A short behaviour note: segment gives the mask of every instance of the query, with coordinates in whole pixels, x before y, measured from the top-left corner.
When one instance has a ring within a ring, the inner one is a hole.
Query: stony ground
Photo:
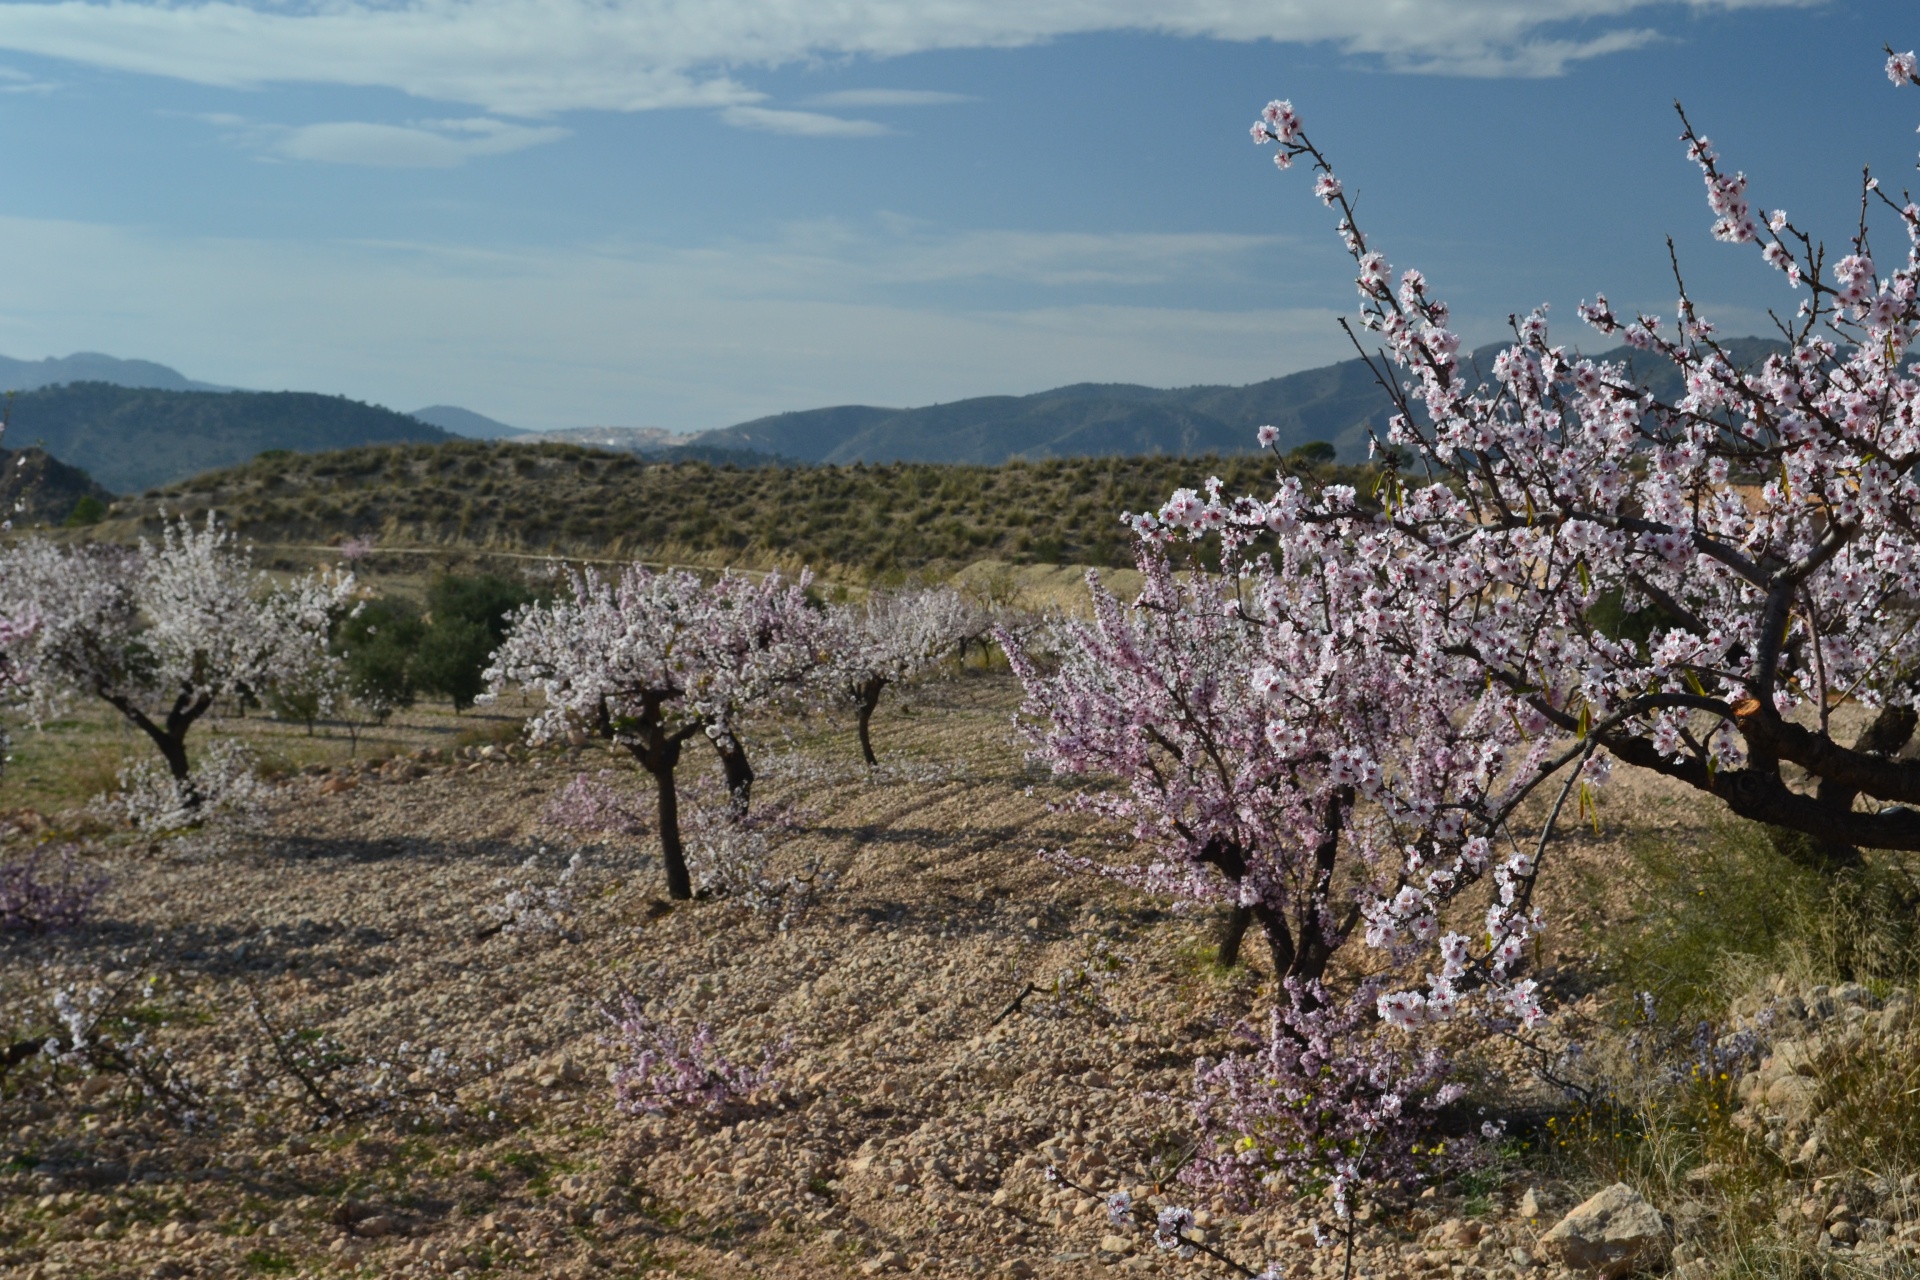
[[[1044,1182],[1049,1162],[1087,1189],[1131,1188],[1146,1200],[1185,1154],[1179,1095],[1195,1056],[1227,1048],[1226,1027],[1260,1002],[1259,970],[1220,973],[1207,962],[1212,925],[1093,879],[1061,877],[1033,856],[1040,847],[1099,848],[1078,823],[1049,812],[1054,784],[1024,767],[1006,732],[1014,694],[1005,676],[977,674],[932,687],[876,731],[887,766],[859,771],[842,727],[802,721],[766,735],[757,803],[799,805],[806,827],[780,855],[835,879],[808,914],[786,925],[720,900],[668,906],[644,841],[582,842],[542,820],[549,800],[579,772],[624,768],[597,747],[533,753],[473,749],[307,773],[286,782],[262,831],[150,841],[96,834],[86,856],[113,878],[93,927],[0,950],[0,1034],[53,1031],[52,995],[69,989],[148,1037],[126,1051],[169,1105],[138,1104],[131,1076],[53,1069],[37,1058],[10,1070],[0,1104],[0,1273],[33,1277],[670,1274],[690,1276],[1222,1274],[1219,1264],[1174,1260],[1110,1223],[1094,1198]],[[1355,1261],[1372,1278],[1509,1276],[1535,1271],[1529,1250],[1554,1214],[1591,1191],[1514,1169],[1374,1213]],[[615,1110],[607,1007],[625,993],[664,1021],[711,1023],[724,1050],[743,1061],[777,1049],[776,1085],[727,1110],[638,1117]],[[1339,1275],[1337,1256],[1312,1248],[1315,1201],[1245,1215],[1198,1204],[1210,1242],[1256,1269],[1279,1260],[1293,1276]],[[556,928],[500,929],[497,908],[515,886],[553,886],[572,852],[584,860]],[[1642,796],[1638,819],[1684,825],[1690,810]],[[1510,1062],[1482,1054],[1483,1088],[1517,1090]],[[45,835],[40,819],[15,815],[16,845]],[[1576,859],[1606,844],[1592,834],[1569,841]],[[1900,1235],[1899,1214],[1868,1233]]]

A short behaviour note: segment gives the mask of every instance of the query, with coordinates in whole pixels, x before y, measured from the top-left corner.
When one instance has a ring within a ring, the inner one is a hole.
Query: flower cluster
[[[1308,517],[1354,511],[1350,490],[1315,501],[1291,478],[1273,504],[1227,503],[1216,491],[1173,498],[1159,516],[1137,517],[1142,592],[1124,604],[1093,580],[1093,619],[1063,624],[1069,640],[1056,669],[1044,670],[1009,637],[1004,643],[1028,694],[1022,719],[1037,755],[1058,773],[1114,775],[1123,787],[1087,789],[1068,803],[1128,828],[1147,854],[1145,863],[1118,866],[1053,854],[1061,864],[1114,876],[1152,892],[1222,903],[1248,912],[1264,934],[1276,976],[1316,983],[1340,948],[1359,936],[1406,970],[1439,938],[1441,912],[1492,874],[1500,884],[1486,918],[1488,942],[1475,950],[1451,937],[1448,963],[1428,978],[1429,991],[1401,993],[1380,1010],[1401,1025],[1450,1016],[1464,1005],[1465,977],[1488,1008],[1513,1009],[1512,969],[1538,923],[1529,898],[1536,862],[1493,864],[1490,841],[1469,827],[1517,804],[1557,761],[1542,720],[1511,692],[1462,679],[1463,660],[1444,654],[1407,664],[1383,641],[1388,618],[1430,604],[1420,581],[1381,582],[1374,566],[1382,548],[1311,536],[1331,525]],[[1302,533],[1283,557],[1243,558],[1229,540],[1218,571],[1179,572],[1163,531],[1202,529],[1207,509],[1228,521],[1296,520]]]
[[[57,850],[57,871],[50,868],[50,850],[39,848],[0,864],[0,935],[54,932],[78,927],[90,916],[95,899],[107,882],[102,874],[80,870],[70,846]]]
[[[1350,1221],[1356,1195],[1366,1188],[1426,1175],[1444,1159],[1433,1137],[1437,1111],[1460,1097],[1461,1086],[1447,1081],[1448,1063],[1436,1050],[1411,1048],[1403,1039],[1373,1033],[1371,986],[1335,1003],[1321,986],[1294,982],[1289,999],[1272,1011],[1265,1029],[1238,1028],[1250,1051],[1196,1064],[1193,1111],[1202,1146],[1182,1175],[1185,1182],[1244,1202],[1264,1193],[1294,1189],[1325,1189],[1336,1220]]]
[[[248,1009],[259,1035],[255,1050],[240,1055],[228,1077],[246,1109],[257,1110],[268,1103],[295,1106],[319,1128],[379,1116],[420,1127],[450,1122],[464,1113],[457,1091],[477,1072],[443,1048],[407,1041],[391,1046],[353,1046],[316,1027],[278,1024],[257,1000]]]
[[[162,764],[149,760],[136,761],[119,770],[116,792],[98,799],[97,808],[147,834],[161,834],[215,822],[246,828],[261,817],[272,790],[258,775],[254,753],[239,738],[216,739],[184,779],[177,778]]]
[[[576,851],[557,873],[546,875],[538,854],[529,857],[518,867],[516,876],[497,879],[496,887],[506,890],[503,897],[485,908],[494,923],[494,930],[523,937],[551,936],[571,939],[573,935],[570,923],[573,913],[573,890],[583,871],[584,857]]]
[[[113,988],[95,983],[87,986],[67,985],[54,989],[49,1000],[60,1030],[42,1043],[40,1055],[50,1067],[98,1078],[118,1076],[126,1080],[141,1099],[184,1125],[193,1126],[209,1121],[221,1109],[207,1086],[170,1047],[154,1044],[147,1029],[126,1017],[126,999],[141,992],[141,987],[125,983]]]
[[[775,927],[783,931],[802,919],[820,894],[831,890],[838,879],[835,873],[816,864],[782,875],[772,867],[779,840],[800,830],[803,816],[790,805],[782,804],[751,811],[732,794],[718,795],[711,786],[698,783],[688,788],[689,805],[684,826],[690,868],[693,873],[696,895],[725,899],[774,918]]]
[[[751,1098],[756,1092],[777,1085],[772,1073],[782,1050],[780,1046],[767,1046],[757,1067],[733,1062],[716,1050],[711,1029],[702,1023],[690,1031],[652,1021],[632,995],[621,996],[619,1008],[605,1011],[617,1029],[612,1043],[630,1057],[612,1071],[617,1108],[630,1114],[662,1114],[673,1110],[698,1108],[714,1112]]]
[[[614,773],[604,770],[596,776],[578,774],[547,806],[542,815],[543,821],[555,827],[576,832],[631,836],[643,835],[649,828],[645,812],[613,785]]]

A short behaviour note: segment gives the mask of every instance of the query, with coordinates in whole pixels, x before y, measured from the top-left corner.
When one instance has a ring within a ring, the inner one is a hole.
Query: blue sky
[[[0,3],[0,353],[28,358],[87,349],[160,360],[210,382],[336,392],[401,408],[453,402],[528,428],[644,424],[689,431],[826,403],[915,404],[1088,381],[1245,383],[1342,358],[1351,273],[1303,173],[1277,174],[1245,129],[1268,97],[1290,96],[1360,202],[1363,224],[1396,265],[1425,269],[1473,342],[1496,337],[1507,313],[1549,301],[1564,339],[1583,342],[1573,304],[1603,289],[1617,304],[1673,314],[1664,238],[1674,236],[1692,287],[1728,333],[1759,331],[1767,308],[1796,302],[1752,252],[1712,243],[1699,178],[1675,144],[1674,97],[1753,180],[1755,202],[1845,238],[1865,162],[1896,186],[1911,176],[1920,94],[1884,80],[1880,44],[1920,45],[1920,13],[1910,3],[1582,0],[762,0],[286,0],[276,3]]]

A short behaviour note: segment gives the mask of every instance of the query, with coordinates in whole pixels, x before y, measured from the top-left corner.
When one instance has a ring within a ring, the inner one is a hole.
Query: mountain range
[[[1249,385],[1161,389],[1129,384],[1075,384],[1023,396],[988,396],[917,408],[847,405],[779,414],[685,437],[654,428],[595,427],[531,433],[455,405],[433,405],[409,415],[339,397],[307,393],[239,391],[198,383],[161,364],[83,353],[39,362],[0,359],[0,386],[32,387],[14,396],[8,446],[39,445],[119,492],[139,491],[279,448],[308,453],[375,443],[444,442],[457,436],[489,440],[569,443],[667,461],[694,459],[733,464],[937,462],[993,465],[1012,459],[1155,455],[1236,454],[1253,450],[1256,427],[1274,425],[1283,451],[1314,441],[1332,444],[1340,461],[1360,461],[1389,408],[1365,361],[1354,359]],[[1748,365],[1784,348],[1778,341],[1750,338],[1727,343],[1735,359]],[[1679,395],[1678,376],[1669,364],[1654,363],[1646,384],[1665,399]],[[1498,346],[1473,353],[1483,377]],[[1602,356],[1630,363],[1633,352],[1621,347]]]
[[[1248,452],[1255,448],[1254,431],[1263,424],[1277,427],[1282,451],[1315,441],[1332,443],[1341,462],[1360,461],[1368,455],[1371,428],[1382,426],[1391,409],[1368,364],[1357,358],[1245,386],[1197,386],[1167,390],[1128,384],[1077,384],[1025,396],[982,397],[922,408],[894,409],[852,405],[781,414],[691,436],[682,446],[759,452],[808,463],[921,461],[990,464],[1013,458]],[[1735,361],[1751,366],[1786,348],[1774,339],[1742,338],[1725,343]],[[1645,385],[1669,401],[1680,394],[1680,377],[1671,365],[1657,361],[1646,370]],[[1470,357],[1482,376],[1490,379],[1493,357],[1505,344],[1483,346]],[[1635,352],[1622,346],[1599,357],[1632,366]]]
[[[14,449],[38,446],[68,465],[79,467],[113,491],[126,494],[276,450],[316,452],[369,443],[442,443],[453,438],[447,432],[404,414],[340,397],[298,392],[215,392],[133,388],[98,382],[78,382],[20,392],[12,397],[4,444]]]
[[[524,428],[513,427],[481,414],[457,406],[447,405],[434,405],[412,411],[410,416],[455,435],[473,439],[508,439],[528,434]]]
[[[83,352],[65,356],[29,361],[0,356],[0,391],[20,391],[75,382],[95,382],[127,387],[182,391],[219,392],[229,388],[190,379],[170,367],[150,361],[121,359],[99,353]]]

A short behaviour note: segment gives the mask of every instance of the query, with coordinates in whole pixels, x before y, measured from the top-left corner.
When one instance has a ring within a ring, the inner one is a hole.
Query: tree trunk
[[[162,755],[176,784],[184,808],[189,811],[197,810],[203,799],[191,780],[190,761],[185,748],[185,738],[192,725],[211,705],[211,699],[204,697],[190,701],[184,693],[169,712],[164,728],[131,703],[120,696],[107,699],[127,720],[145,732]]]
[[[1857,870],[1865,861],[1860,847],[1842,840],[1772,825],[1767,831],[1775,851],[1797,865],[1820,872],[1829,878],[1848,870]],[[1897,755],[1912,737],[1920,721],[1920,715],[1913,708],[1889,705],[1883,708],[1855,741],[1853,751],[1889,758]],[[1822,807],[1840,815],[1851,813],[1860,790],[1843,782],[1823,779],[1816,788],[1815,798]]]
[[[1232,968],[1238,964],[1242,944],[1246,933],[1254,918],[1252,908],[1245,906],[1235,905],[1223,925],[1218,941],[1215,963],[1222,968]]]
[[[669,897],[675,900],[690,900],[693,896],[691,881],[678,821],[677,797],[674,773],[680,752],[679,742],[669,742],[665,746],[648,751],[630,748],[643,767],[653,776],[657,786],[659,830]]]
[[[189,782],[191,771],[189,758],[186,752],[183,739],[168,734],[163,731],[150,731],[150,736],[163,756],[175,781],[184,784]]]
[[[877,678],[865,682],[856,689],[856,706],[857,734],[864,761],[869,767],[877,767],[877,760],[871,744],[870,733],[871,716],[876,708],[886,682]]]
[[[729,730],[712,739],[722,763],[727,788],[734,803],[743,816],[749,806],[755,775],[742,743]]]

